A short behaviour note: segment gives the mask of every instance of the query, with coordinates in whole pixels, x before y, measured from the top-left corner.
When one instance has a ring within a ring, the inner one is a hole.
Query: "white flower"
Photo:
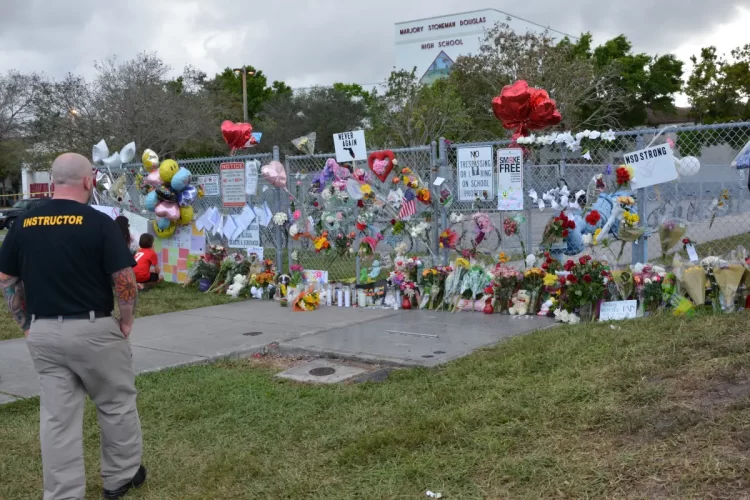
[[[535,265],[536,261],[536,256],[535,256],[532,254],[531,254],[527,256],[526,261],[526,266],[528,267],[532,267]]]
[[[643,272],[645,266],[641,263],[638,263],[634,265],[631,265],[631,269],[633,273],[638,274],[639,274]]]
[[[352,254],[356,253],[355,252],[354,248],[352,247],[349,248],[349,253]]]
[[[321,194],[321,196],[324,201],[328,201],[332,198],[332,194],[330,190],[329,189],[325,189]]]
[[[611,129],[606,132],[601,133],[601,140],[611,142],[615,140],[616,136],[615,137],[615,132]]]
[[[587,137],[586,136],[584,132],[580,132],[575,135],[575,140],[578,142],[580,142],[583,138]]]
[[[333,224],[336,220],[336,218],[332,215],[330,215],[325,218],[327,219],[325,219],[328,224]]]
[[[450,218],[450,222],[453,224],[461,223],[465,220],[465,216],[462,214],[454,212],[455,213],[451,213]]]
[[[568,141],[567,140],[566,145],[569,150],[573,152],[577,151],[581,149],[580,144],[580,139],[576,139],[574,140]]]
[[[572,325],[575,325],[580,323],[580,317],[574,314],[570,314],[568,322]]]
[[[591,138],[590,137],[592,133],[590,130],[585,130],[583,133],[583,137],[587,138]]]
[[[538,136],[537,138],[536,136],[535,143],[538,145],[544,145],[546,140],[546,137],[548,136]]]
[[[666,275],[666,270],[664,267],[655,265],[653,266],[652,267],[652,271],[657,274],[662,275],[662,274]]]
[[[337,197],[341,200],[344,201],[348,199],[349,197],[348,193],[345,191],[340,191],[337,193]]]
[[[400,242],[394,249],[395,252],[397,256],[400,256],[405,255],[408,249],[408,245],[404,242]]]
[[[569,132],[566,132],[562,133],[558,133],[556,137],[555,138],[555,143],[559,144],[566,143],[572,141],[573,141],[573,137],[571,133]]]
[[[652,284],[652,280],[649,278],[645,278],[644,282],[647,286],[648,285]]]
[[[276,213],[273,217],[273,221],[275,224],[280,226],[284,224],[288,221],[288,217],[286,213],[282,212],[278,212],[280,213]]]
[[[600,138],[602,134],[598,131],[591,131],[589,135],[589,138],[595,140]]]
[[[583,234],[582,237],[583,244],[587,246],[591,246],[593,242],[593,235],[589,234]]]
[[[292,255],[292,260],[297,261],[298,259],[298,251],[294,250],[296,251],[293,251],[291,255]]]

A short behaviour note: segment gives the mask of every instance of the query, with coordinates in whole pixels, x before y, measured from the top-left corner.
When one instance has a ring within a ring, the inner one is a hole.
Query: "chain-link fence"
[[[496,257],[501,251],[512,259],[538,250],[547,222],[564,207],[550,207],[554,202],[546,201],[544,210],[527,194],[533,190],[541,198],[547,191],[565,186],[570,193],[568,203],[576,202],[576,193],[588,190],[594,177],[600,174],[608,192],[615,186],[615,170],[630,152],[669,142],[683,174],[678,180],[636,191],[637,212],[647,233],[637,244],[627,246],[620,262],[655,260],[661,255],[657,226],[666,219],[684,220],[688,225],[687,237],[697,244],[700,255],[724,255],[741,244],[750,248],[750,204],[744,172],[731,168],[731,162],[750,138],[750,122],[615,132],[609,140],[583,140],[579,150],[573,151],[564,143],[524,147],[523,188],[523,211],[507,212],[498,210],[498,198],[508,193],[498,193],[497,150],[509,147],[509,140],[467,144],[454,144],[442,139],[427,146],[393,149],[398,162],[392,173],[408,168],[433,192],[430,204],[417,203],[417,211],[404,232],[398,235],[392,233],[392,219],[398,219],[398,211],[387,199],[388,192],[403,187],[391,183],[392,175],[383,184],[374,179],[376,216],[364,232],[353,228],[360,213],[356,205],[351,205],[350,225],[340,230],[356,232],[354,252],[335,256],[316,252],[313,239],[320,233],[320,220],[326,215],[311,187],[333,153],[285,157],[288,193],[272,186],[260,175],[256,196],[247,199],[251,207],[268,206],[272,213],[287,212],[291,219],[298,210],[301,221],[310,221],[309,230],[290,238],[289,227],[261,226],[260,238],[267,255],[275,255],[281,269],[296,261],[307,269],[327,270],[332,281],[360,276],[360,262],[356,250],[362,237],[379,233],[385,237],[379,244],[374,259],[389,253],[399,244],[406,246],[409,254],[446,262],[452,255],[439,249],[440,234],[447,229],[456,233],[459,251],[471,248],[478,253]],[[491,185],[472,186],[459,177],[458,156],[480,147],[488,148]],[[179,165],[189,169],[195,178],[212,175],[218,187],[220,180],[220,164],[230,162],[256,160],[263,165],[279,157],[276,153],[216,158],[178,160]],[[144,214],[143,198],[134,181],[139,165],[129,165],[113,173],[115,183],[122,174],[127,176],[123,199],[108,202]],[[220,191],[213,189],[195,203],[196,218],[209,208],[222,206]],[[478,238],[476,214],[486,214],[492,228]],[[413,235],[408,228],[425,221],[431,224],[426,234]],[[352,164],[352,172],[361,169],[375,179],[365,161]],[[213,244],[228,241],[212,234],[209,238]],[[242,208],[221,209],[224,214],[237,214]],[[445,203],[449,191],[451,202]]]

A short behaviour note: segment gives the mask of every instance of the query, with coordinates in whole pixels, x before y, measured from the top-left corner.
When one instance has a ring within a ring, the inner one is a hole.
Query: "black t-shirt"
[[[116,223],[107,215],[87,205],[70,200],[54,200],[28,211],[13,224],[0,248],[0,272],[21,278],[25,287],[27,312],[39,316],[48,316],[81,314],[89,311],[110,312],[114,309],[114,303],[111,275],[120,270],[134,266],[135,262]]]

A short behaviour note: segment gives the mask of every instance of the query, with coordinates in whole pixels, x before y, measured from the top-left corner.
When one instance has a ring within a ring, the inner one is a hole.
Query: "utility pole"
[[[236,74],[241,72],[242,76],[243,100],[243,121],[248,124],[249,121],[247,105],[247,77],[256,74],[253,72],[247,72],[247,68],[244,64],[242,68],[237,68],[233,70]]]

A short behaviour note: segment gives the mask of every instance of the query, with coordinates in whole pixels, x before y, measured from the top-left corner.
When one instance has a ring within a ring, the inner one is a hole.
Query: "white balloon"
[[[118,152],[113,153],[115,154],[103,159],[102,162],[108,169],[116,169],[121,167],[122,161]]]
[[[136,152],[136,146],[133,141],[122,148],[119,154],[121,162],[124,164],[130,163],[134,159]]]
[[[93,147],[92,152],[92,160],[95,165],[101,162],[109,156],[109,151],[106,143],[103,139]]]
[[[689,177],[695,175],[699,172],[701,167],[699,159],[693,156],[688,156],[680,159],[677,168],[678,174],[682,177]]]

